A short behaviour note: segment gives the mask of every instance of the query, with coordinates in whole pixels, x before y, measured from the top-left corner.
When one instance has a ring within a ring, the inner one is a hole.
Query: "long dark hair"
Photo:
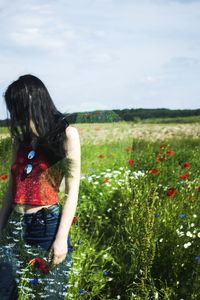
[[[39,145],[45,149],[51,151],[47,153],[52,157],[52,154],[58,160],[65,157],[64,141],[66,141],[66,136],[65,129],[69,124],[66,118],[66,115],[57,110],[44,83],[38,78],[32,75],[28,74],[19,77],[18,79],[9,85],[4,95],[7,108],[10,113],[10,120],[7,124],[12,138],[16,137],[19,142],[30,143],[35,142],[31,145]],[[39,137],[35,134],[30,127],[30,119],[34,120],[33,121]]]

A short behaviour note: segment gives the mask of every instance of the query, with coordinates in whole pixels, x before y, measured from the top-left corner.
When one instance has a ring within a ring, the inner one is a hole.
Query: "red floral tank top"
[[[11,172],[13,180],[13,186],[12,203],[17,204],[45,205],[54,204],[59,201],[58,193],[60,184],[62,180],[62,175],[59,168],[52,168],[51,163],[40,148],[35,149],[35,156],[31,160],[27,157],[31,150],[33,150],[31,145],[21,144],[18,150],[16,160],[11,167]],[[27,164],[32,164],[32,170],[28,174],[24,171]]]

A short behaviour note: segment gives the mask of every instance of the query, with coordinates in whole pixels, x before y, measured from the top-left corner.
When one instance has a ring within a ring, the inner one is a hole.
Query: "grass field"
[[[174,123],[165,124],[155,123],[157,119],[150,120],[153,123],[146,123],[146,121],[139,123],[129,122],[103,123],[101,123],[71,124],[78,129],[81,139],[82,144],[88,143],[97,144],[102,143],[106,143],[110,141],[121,141],[135,139],[145,139],[154,141],[157,140],[162,140],[172,138],[185,138],[183,137],[200,138],[200,122],[174,124]],[[0,127],[0,137],[5,137],[9,136],[7,128]],[[187,118],[183,120],[185,121],[189,119]]]
[[[200,163],[199,159],[200,139],[200,123],[184,124],[146,124],[119,122],[121,123],[89,124],[74,124],[80,134],[82,163],[81,170],[82,174],[78,205],[76,214],[77,220],[71,227],[72,243],[74,247],[73,264],[69,278],[68,299],[93,299],[125,300],[162,299],[174,299],[195,300],[200,299]],[[1,141],[0,147],[1,175],[9,174],[11,148],[10,139],[6,138]],[[29,299],[25,294],[32,293],[37,294],[39,284],[34,286],[29,283],[29,275],[27,271],[20,284],[29,287],[28,291],[20,289],[21,299]],[[3,178],[0,182],[0,195],[2,199],[6,189],[8,179]],[[39,278],[45,276],[38,271],[35,275]],[[61,204],[64,196],[60,191]],[[4,129],[2,137],[7,133]]]

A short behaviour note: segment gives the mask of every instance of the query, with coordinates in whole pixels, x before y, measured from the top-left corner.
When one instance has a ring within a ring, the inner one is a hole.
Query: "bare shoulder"
[[[79,139],[79,133],[77,129],[77,128],[74,127],[70,125],[66,128],[65,132],[66,130],[66,134],[67,138],[72,139]]]
[[[66,153],[67,157],[72,158],[75,163],[78,166],[80,166],[81,147],[80,144],[79,132],[78,132],[77,128],[76,128],[72,126],[68,126],[66,129],[66,135],[67,139],[65,145]]]

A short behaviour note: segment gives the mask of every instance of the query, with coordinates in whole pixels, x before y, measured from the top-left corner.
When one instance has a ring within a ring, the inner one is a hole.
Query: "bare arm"
[[[0,233],[5,226],[10,214],[12,210],[12,190],[13,182],[11,172],[9,174],[9,178],[8,187],[2,202],[2,206],[0,210]],[[12,155],[11,164],[13,164],[16,158],[17,146],[18,146],[16,140],[14,140],[12,147]]]
[[[71,225],[75,214],[78,200],[80,180],[81,157],[81,153],[80,144],[79,134],[77,129],[73,127],[68,127],[66,130],[67,139],[66,150],[66,156],[72,160],[72,164],[71,173],[72,177],[66,178],[65,176],[65,202],[63,207],[62,214],[59,227],[57,232],[56,239],[64,239],[68,236]]]

